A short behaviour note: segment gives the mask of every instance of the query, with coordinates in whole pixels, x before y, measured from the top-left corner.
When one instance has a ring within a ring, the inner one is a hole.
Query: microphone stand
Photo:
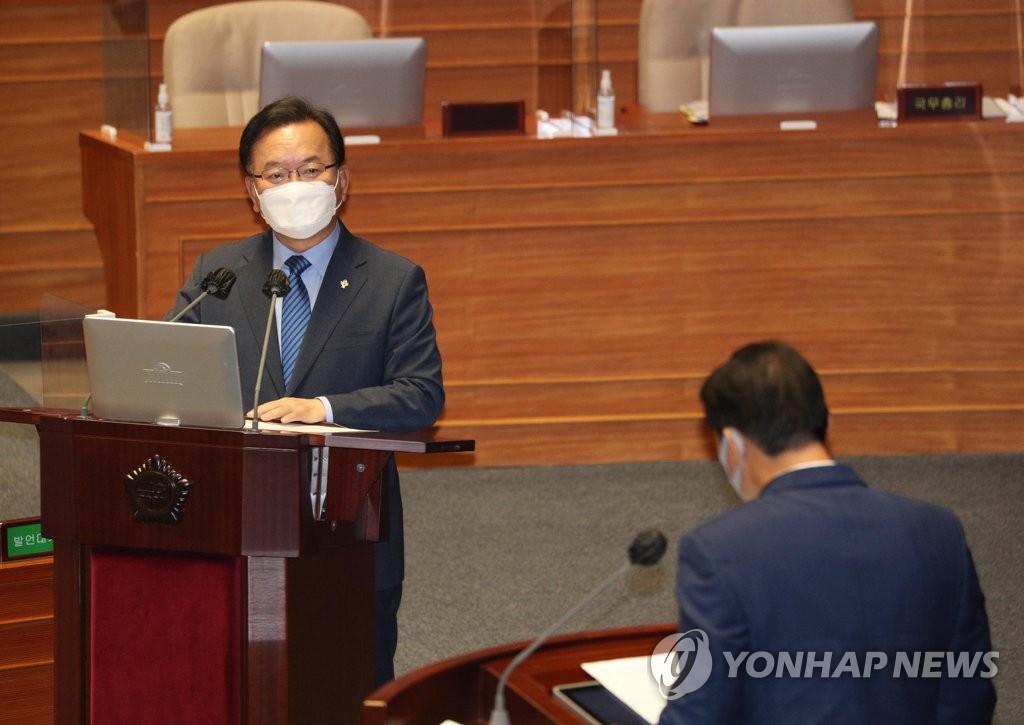
[[[167,322],[176,322],[202,301],[206,297],[211,294],[222,300],[226,298],[236,280],[235,272],[227,268],[221,267],[207,274],[200,286],[202,293]]]
[[[277,298],[286,296],[291,288],[287,275],[281,269],[274,269],[269,273],[262,292],[270,298],[270,303],[259,365],[257,372],[253,403],[253,413],[251,429],[255,431],[259,431],[259,417],[258,410],[259,398],[265,366],[267,352],[274,313]]]
[[[272,294],[261,352],[261,357],[259,363],[253,402],[253,415],[251,427],[252,431],[259,431],[258,425],[259,417],[257,409],[266,357],[277,294]]]
[[[546,630],[510,662],[501,675],[498,683],[493,707],[489,721],[489,725],[510,725],[508,712],[505,707],[504,691],[512,671],[539,648],[546,640],[581,611],[591,604],[597,597],[634,567],[633,562],[627,562],[623,567],[595,589],[591,593]]]
[[[168,321],[172,323],[177,322],[186,314],[203,300],[210,293],[204,290],[200,295]]]
[[[667,541],[663,533],[655,529],[639,533],[629,547],[629,561],[619,570],[595,589],[583,600],[569,611],[516,656],[502,672],[497,687],[493,706],[488,725],[509,725],[509,717],[505,704],[504,691],[512,671],[543,644],[551,635],[585,608],[597,597],[623,576],[635,565],[649,566],[658,562],[666,550]]]

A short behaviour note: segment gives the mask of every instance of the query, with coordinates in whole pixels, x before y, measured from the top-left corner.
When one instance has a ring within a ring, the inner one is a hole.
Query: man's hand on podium
[[[282,423],[301,423],[312,424],[324,422],[326,418],[326,411],[322,402],[318,399],[312,399],[287,397],[265,403],[257,407],[260,421],[273,421],[278,420]],[[248,419],[253,417],[253,411],[249,410],[246,415]]]

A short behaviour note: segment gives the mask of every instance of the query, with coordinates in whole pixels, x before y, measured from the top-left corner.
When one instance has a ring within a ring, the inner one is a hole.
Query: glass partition
[[[149,21],[149,3],[145,0],[103,0],[101,8],[101,25],[103,37],[102,51],[104,86],[104,123],[124,131],[149,139],[151,124],[150,80],[151,76]]]
[[[932,85],[955,82],[979,83],[985,96],[1020,96],[1024,85],[1024,35],[1021,4],[1015,0],[986,0],[975,3],[964,3],[958,0],[898,0],[886,0],[858,13],[858,19],[876,21],[880,30],[878,91],[881,99],[894,102],[897,87],[913,84]],[[868,4],[854,1],[855,10]]]
[[[638,104],[638,74],[642,75],[639,46],[663,24],[657,58],[691,65],[700,76],[706,74],[706,21],[712,16],[716,24],[783,24],[793,22],[763,0],[744,0],[706,10],[677,10],[665,21],[653,16],[646,25],[640,21],[645,0],[499,0],[483,3],[473,0],[349,0],[343,3],[365,17],[376,37],[419,36],[427,39],[428,55],[424,115],[427,126],[439,123],[442,102],[524,101],[528,116],[541,109],[554,116],[566,113],[593,115],[600,70],[610,68],[619,108]],[[853,0],[854,20],[874,20],[880,29],[878,97],[894,102],[899,84],[973,81],[981,84],[986,95],[1020,96],[1024,85],[1024,36],[1019,0],[988,0],[967,6],[959,0]],[[168,26],[179,16],[217,3],[203,0],[102,0],[106,122],[149,137],[157,86],[162,76],[162,41]],[[698,77],[693,93],[704,90]],[[682,57],[697,52],[697,59]]]
[[[79,411],[86,405],[90,390],[86,360],[82,320],[85,315],[97,312],[96,308],[85,307],[75,302],[47,293],[43,298],[39,315],[39,323],[42,399],[45,406]]]
[[[599,0],[498,0],[492,3],[451,0],[442,4],[411,0],[350,0],[342,4],[360,13],[369,23],[375,37],[420,36],[426,38],[428,50],[424,116],[427,127],[440,122],[442,102],[524,101],[529,118],[540,108],[555,114],[566,112],[593,114],[602,52],[600,22],[610,22],[620,35],[637,11],[627,3],[618,6],[607,21],[599,15]],[[102,0],[103,61],[105,123],[152,139],[153,111],[163,72],[163,38],[172,21],[186,14],[218,3],[199,0]],[[632,94],[635,48],[628,47],[615,58],[617,86]]]
[[[571,0],[572,15],[571,22],[572,46],[571,66],[572,90],[572,112],[577,115],[595,116],[598,81],[598,31],[597,0]]]
[[[0,407],[11,408],[38,407],[42,404],[42,389],[40,363],[40,328],[38,316],[35,312],[4,316],[4,322],[0,326]],[[37,431],[32,425],[0,423],[0,521],[39,516],[39,448]]]
[[[899,85],[936,83],[979,82],[986,96],[1020,96],[1024,80],[1024,36],[1021,0],[898,0],[811,0],[780,4],[754,0],[738,0],[728,3],[703,2],[677,3],[652,0],[636,2],[636,67],[643,90],[636,99],[655,110],[674,111],[680,102],[707,98],[708,36],[711,27],[800,24],[813,22],[874,21],[879,29],[877,98],[895,102]],[[620,7],[616,0],[602,2],[602,15]],[[617,25],[602,22],[601,31],[613,30]],[[625,98],[624,88],[616,84],[619,96]],[[686,88],[673,97],[672,89]],[[601,49],[609,50],[602,39]],[[641,7],[649,11],[639,15]]]
[[[0,407],[36,408],[42,407],[80,411],[88,399],[89,386],[81,319],[97,310],[50,294],[43,294],[39,311],[6,317],[0,329]],[[31,425],[0,423],[0,521],[39,516],[40,453],[37,430]]]

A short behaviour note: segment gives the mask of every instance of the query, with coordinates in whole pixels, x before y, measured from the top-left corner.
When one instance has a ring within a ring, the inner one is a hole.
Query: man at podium
[[[672,687],[660,723],[826,723],[830,725],[882,723],[991,723],[995,704],[993,682],[998,654],[992,652],[984,599],[960,522],[952,512],[930,504],[870,489],[851,468],[835,463],[825,446],[829,415],[819,377],[794,348],[774,341],[744,346],[705,380],[701,395],[707,419],[720,441],[720,459],[743,504],[681,538],[677,588],[681,633],[696,633],[706,651],[700,678],[686,674]]]
[[[200,256],[166,317],[171,318],[201,294],[200,285],[209,273],[221,268],[233,269],[237,280],[227,299],[208,297],[181,318],[190,322],[225,325],[235,329],[243,397],[249,410],[262,420],[307,423],[331,422],[357,429],[410,433],[433,425],[444,404],[441,364],[424,271],[418,265],[352,234],[335,214],[345,201],[349,180],[343,137],[333,115],[296,98],[284,98],[265,107],[248,122],[241,135],[239,154],[249,197],[271,229],[245,240],[219,247]],[[392,458],[389,480],[389,539],[375,546],[375,677],[378,685],[392,678],[404,566],[402,508],[397,474]],[[268,346],[259,402],[253,400],[268,312],[268,298],[263,289],[273,269],[287,273],[291,289],[276,302],[275,331]]]

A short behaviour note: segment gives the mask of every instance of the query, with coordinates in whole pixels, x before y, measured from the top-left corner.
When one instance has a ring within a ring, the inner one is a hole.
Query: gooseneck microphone
[[[227,298],[236,280],[236,275],[231,269],[222,267],[207,274],[200,286],[202,293],[172,318],[168,322],[176,322],[202,301],[206,296],[211,295],[222,300]]]
[[[286,273],[279,269],[273,269],[269,274],[262,290],[270,299],[268,315],[257,374],[253,402],[253,415],[251,429],[257,432],[259,417],[257,412],[262,379],[265,367],[265,362],[276,303],[277,299],[286,296],[290,290],[290,284]]]
[[[501,675],[497,686],[493,708],[489,720],[489,725],[509,725],[509,717],[505,705],[504,691],[512,671],[539,648],[550,636],[588,606],[603,592],[636,565],[649,566],[658,562],[666,551],[667,541],[663,533],[652,528],[637,535],[628,549],[629,560],[626,564],[598,587],[518,654],[506,667]]]

